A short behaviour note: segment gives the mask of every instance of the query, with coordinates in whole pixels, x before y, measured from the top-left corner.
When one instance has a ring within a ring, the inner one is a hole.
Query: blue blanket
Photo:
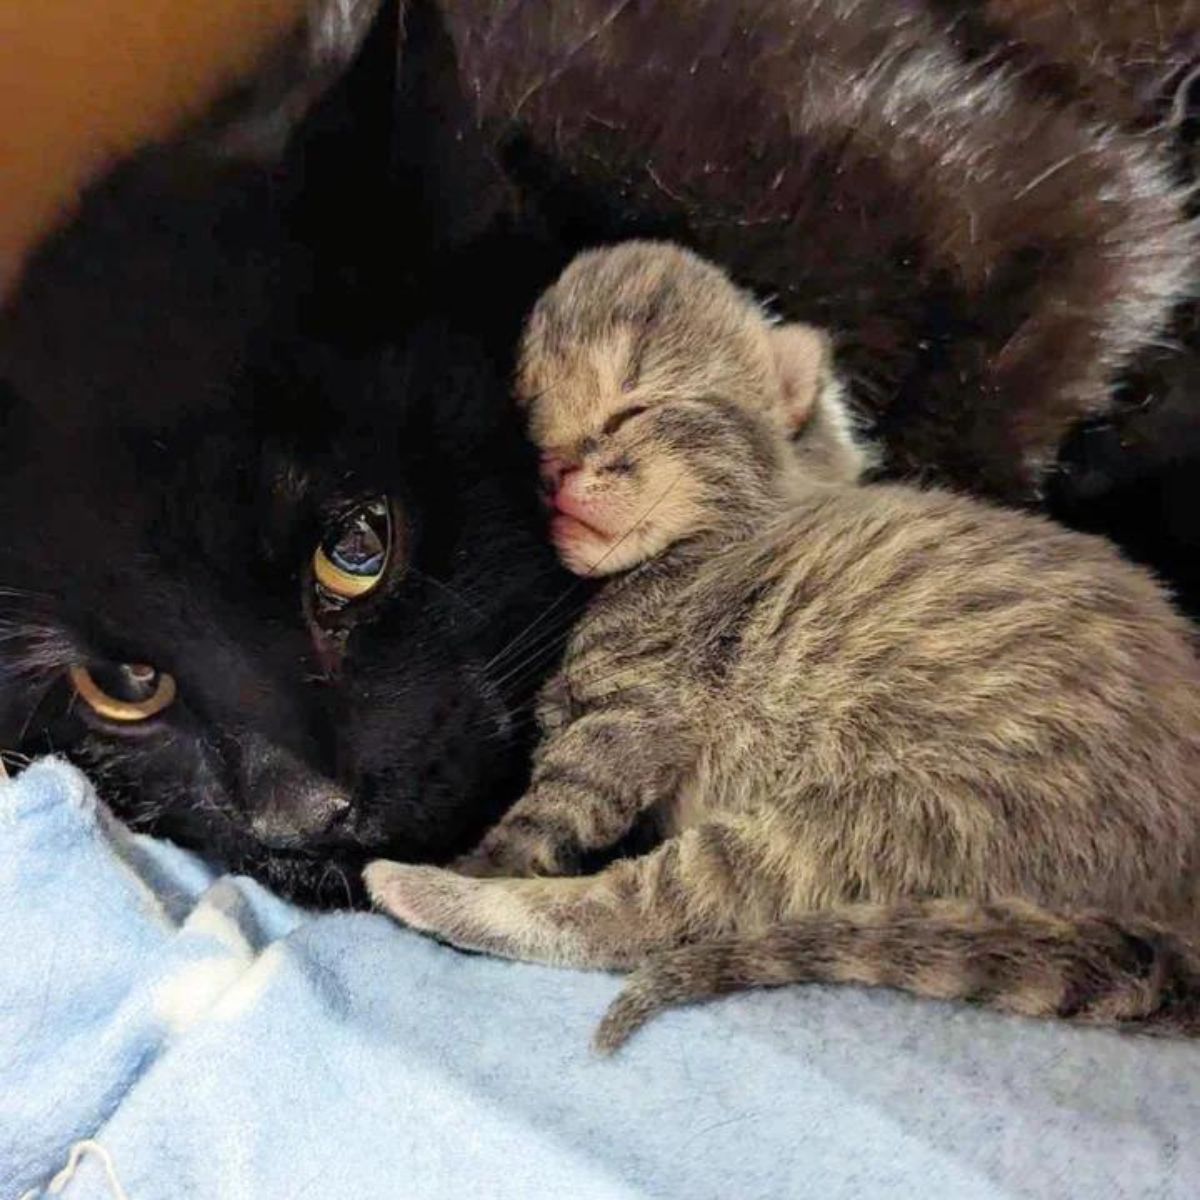
[[[593,1058],[587,1040],[618,981],[466,956],[398,929],[378,915],[305,915],[245,879],[224,877],[171,845],[131,835],[99,804],[84,778],[65,764],[46,760],[0,790],[0,1199],[48,1194],[138,1200],[300,1200],[304,1198],[550,1200],[843,1198],[1196,1197],[1200,1192],[1200,1048],[1039,1024],[877,992],[816,988],[759,994],[661,1017],[612,1061]]]

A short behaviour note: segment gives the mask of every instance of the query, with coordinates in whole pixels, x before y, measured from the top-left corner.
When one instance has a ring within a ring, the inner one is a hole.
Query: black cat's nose
[[[242,759],[242,785],[249,827],[256,839],[271,849],[295,850],[318,846],[336,838],[338,829],[352,810],[351,796],[331,780],[308,767],[288,753],[253,736],[244,744]]]
[[[351,809],[351,798],[333,783],[320,779],[304,779],[286,771],[276,780],[264,781],[250,823],[251,831],[258,840],[272,849],[292,850],[320,844],[332,834]]]

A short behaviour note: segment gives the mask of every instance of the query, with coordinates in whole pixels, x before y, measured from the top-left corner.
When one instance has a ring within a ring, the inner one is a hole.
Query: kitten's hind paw
[[[452,863],[451,868],[457,872],[477,878],[515,878],[556,877],[575,873],[571,866],[572,855],[566,853],[562,846],[544,837],[533,840],[524,837],[516,838],[508,837],[502,829],[492,833],[473,851]]]

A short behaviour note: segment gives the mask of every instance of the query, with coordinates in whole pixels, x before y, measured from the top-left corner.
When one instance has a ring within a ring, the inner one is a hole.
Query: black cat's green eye
[[[118,723],[134,723],[147,720],[162,712],[172,704],[176,696],[176,684],[172,676],[147,664],[127,663],[98,663],[72,665],[68,672],[77,695],[99,716]]]
[[[377,498],[356,506],[342,517],[329,531],[314,552],[312,563],[313,575],[318,591],[337,602],[346,602],[360,599],[374,590],[384,578],[391,557],[393,532],[390,506],[385,498]]]

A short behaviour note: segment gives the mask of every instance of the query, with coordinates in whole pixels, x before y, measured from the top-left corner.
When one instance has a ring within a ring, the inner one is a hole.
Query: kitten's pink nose
[[[576,465],[571,463],[561,456],[550,454],[541,455],[539,471],[543,489],[547,498],[551,500],[556,496],[568,476],[579,469]]]
[[[557,513],[574,519],[588,526],[595,533],[604,533],[606,503],[603,496],[596,494],[594,476],[585,469],[571,467],[561,478],[558,488],[551,500],[552,509]]]
[[[585,472],[578,467],[568,466],[558,479],[553,501],[560,510],[566,511],[584,504],[590,499],[588,483]]]

